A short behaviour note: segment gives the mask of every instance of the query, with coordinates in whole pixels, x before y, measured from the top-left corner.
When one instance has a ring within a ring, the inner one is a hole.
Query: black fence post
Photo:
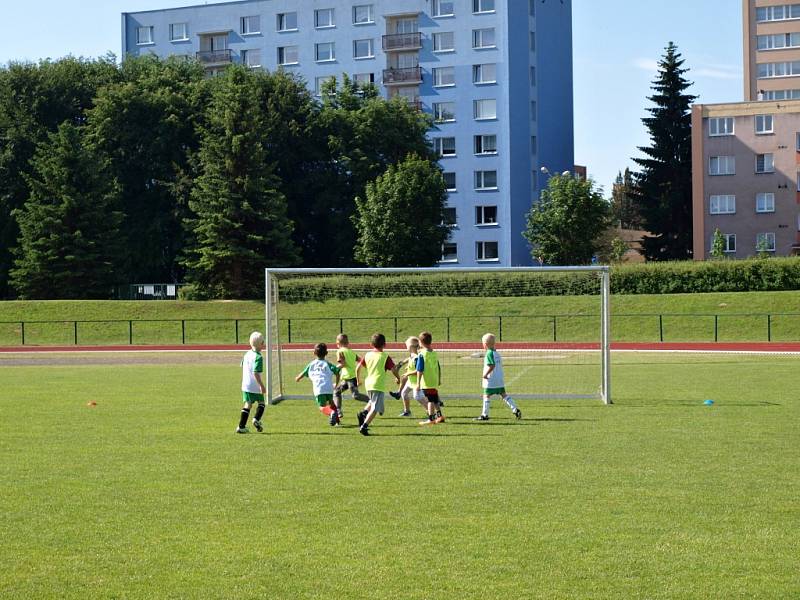
[[[238,345],[239,343],[239,320],[235,318],[235,344]]]
[[[132,320],[128,320],[129,326],[129,345],[132,345],[133,341],[133,331]]]
[[[341,317],[339,320],[339,334],[344,333],[343,329],[343,320]]]
[[[718,342],[718,315],[714,314],[714,342]]]
[[[767,314],[767,334],[768,342],[771,342],[771,314]]]
[[[398,318],[394,316],[393,322],[394,320],[394,341],[397,342],[398,340]]]
[[[22,321],[20,322],[21,326],[21,345],[25,346],[25,323],[26,322]]]
[[[450,332],[450,316],[446,317],[446,338],[449,343],[450,341],[451,334]]]
[[[557,316],[553,314],[552,318],[553,326],[553,342],[557,342]]]
[[[292,341],[291,319],[287,319],[287,333],[288,343],[291,343]]]
[[[186,342],[185,335],[185,320],[183,319],[181,320],[182,336],[182,343],[184,346]]]
[[[659,334],[660,342],[664,342],[663,329],[663,315],[659,313]]]
[[[502,342],[503,340],[503,319],[501,314],[499,317],[498,315],[499,323],[499,331],[498,333],[499,337],[499,341]]]
[[[77,346],[78,344],[78,323],[77,321],[73,321],[74,329],[74,345]]]

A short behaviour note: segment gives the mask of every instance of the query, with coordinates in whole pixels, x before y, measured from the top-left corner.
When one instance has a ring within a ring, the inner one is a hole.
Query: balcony
[[[400,51],[421,49],[421,33],[417,32],[413,33],[406,33],[383,35],[382,42],[384,52]]]
[[[418,84],[422,82],[422,73],[420,67],[414,67],[412,68],[391,68],[383,70],[383,85],[399,85]]]
[[[228,49],[223,50],[201,51],[196,52],[196,59],[205,66],[213,66],[224,65],[232,63],[232,50]]]

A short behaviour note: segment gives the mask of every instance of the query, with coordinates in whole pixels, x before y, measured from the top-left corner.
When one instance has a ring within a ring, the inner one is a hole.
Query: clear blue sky
[[[575,162],[587,165],[591,176],[610,193],[610,186],[618,171],[633,164],[629,157],[637,155],[637,146],[646,145],[648,140],[640,120],[644,115],[657,61],[670,39],[676,43],[691,69],[689,76],[695,84],[692,89],[702,102],[740,101],[742,95],[741,0],[573,0],[574,30],[575,120]],[[3,2],[0,18],[0,62],[60,57],[68,54],[95,57],[110,51],[120,55],[120,13],[200,3],[190,0],[29,0]]]

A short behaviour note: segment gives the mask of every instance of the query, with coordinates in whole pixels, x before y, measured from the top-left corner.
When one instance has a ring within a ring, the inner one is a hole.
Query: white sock
[[[512,411],[512,412],[516,412],[518,409],[514,401],[511,396],[506,396],[504,399],[506,403]]]
[[[483,397],[483,402],[482,415],[484,416],[488,416],[489,414],[490,401],[490,397],[485,395]]]

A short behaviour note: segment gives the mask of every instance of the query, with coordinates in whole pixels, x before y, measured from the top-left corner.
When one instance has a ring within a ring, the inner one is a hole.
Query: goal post
[[[380,332],[387,337],[387,350],[396,362],[408,357],[403,341],[423,331],[431,331],[443,371],[442,397],[480,398],[483,354],[481,335],[494,332],[503,360],[506,388],[516,398],[597,399],[611,405],[610,274],[608,266],[577,266],[571,267],[425,268],[382,268],[318,269],[267,268],[265,272],[265,336],[267,356],[266,383],[270,402],[309,396],[308,381],[298,385],[293,379],[312,358],[314,344],[325,341],[329,348],[328,361],[336,363],[336,335],[347,333],[352,347],[360,356],[369,349],[370,334]]]

